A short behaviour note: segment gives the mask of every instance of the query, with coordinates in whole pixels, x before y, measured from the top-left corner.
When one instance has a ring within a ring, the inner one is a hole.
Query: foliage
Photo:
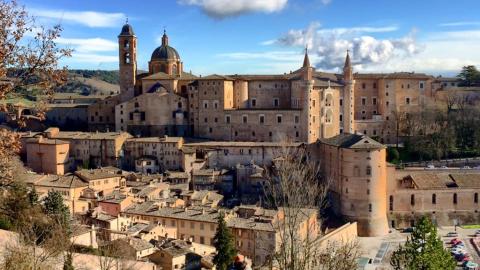
[[[390,262],[394,269],[398,270],[402,269],[413,270],[453,270],[456,266],[455,260],[443,246],[442,240],[438,237],[436,228],[428,217],[423,216],[416,225],[412,233],[411,237],[408,238],[406,243],[393,253]]]
[[[233,263],[234,256],[236,255],[236,251],[235,247],[234,238],[230,230],[227,226],[223,212],[219,214],[218,220],[218,224],[216,232],[213,241],[215,247],[217,251],[216,255],[214,257],[213,262],[218,270],[227,270],[229,266]]]
[[[387,150],[387,161],[395,164],[399,162],[400,158],[400,154],[397,148],[389,147]]]
[[[71,252],[67,252],[64,258],[63,270],[74,270],[73,263],[73,254]]]
[[[68,226],[70,217],[70,213],[68,207],[64,204],[62,195],[57,191],[49,191],[47,195],[44,200],[44,210],[46,215],[50,217],[59,221],[62,225]]]
[[[480,73],[476,67],[472,65],[468,65],[470,66],[464,66],[461,71],[461,72],[456,76],[462,80],[461,85],[464,86],[471,86],[478,85],[480,82]]]

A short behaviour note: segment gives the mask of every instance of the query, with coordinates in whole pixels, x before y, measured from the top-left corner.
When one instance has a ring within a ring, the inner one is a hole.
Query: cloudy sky
[[[480,64],[480,0],[404,0],[400,1],[386,0],[143,0],[136,1],[114,0],[23,0],[22,2],[39,23],[47,25],[61,23],[65,29],[57,44],[75,49],[72,59],[63,62],[72,68],[103,69],[118,69],[117,36],[127,17],[138,38],[138,64],[140,69],[147,69],[151,53],[158,46],[165,27],[170,39],[170,45],[178,49],[186,70],[197,74],[282,73],[297,69],[302,64],[304,48],[308,46],[311,62],[320,70],[337,71],[341,68],[347,50],[351,51],[356,70],[362,72],[412,71],[448,75],[455,74],[463,65]]]

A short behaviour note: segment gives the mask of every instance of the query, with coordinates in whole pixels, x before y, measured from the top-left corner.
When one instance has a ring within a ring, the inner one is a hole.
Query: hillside
[[[69,78],[66,84],[56,90],[56,92],[72,93],[91,94],[100,94],[107,95],[114,94],[119,92],[118,77],[118,71],[86,70],[70,70]]]

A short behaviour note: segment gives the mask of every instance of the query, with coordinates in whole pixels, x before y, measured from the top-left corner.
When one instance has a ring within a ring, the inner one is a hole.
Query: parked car
[[[450,242],[450,244],[455,245],[458,243],[462,242],[460,239],[456,238],[452,239]]]
[[[471,169],[471,167],[469,166],[463,166],[462,169]]]
[[[440,167],[442,168],[440,169],[448,169],[448,167],[444,165]]]
[[[404,228],[402,232],[405,233],[412,233],[414,229],[414,227],[407,227],[409,228]]]
[[[428,164],[426,167],[426,169],[435,169],[435,166],[432,164]]]
[[[447,237],[458,237],[458,233],[456,232],[448,232],[446,236]]]

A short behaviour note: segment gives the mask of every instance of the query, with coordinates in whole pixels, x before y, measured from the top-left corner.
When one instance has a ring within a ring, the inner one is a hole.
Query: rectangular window
[[[282,115],[277,115],[277,123],[282,123]]]
[[[218,101],[214,101],[214,108],[217,109],[218,109],[218,103],[219,105]]]
[[[228,124],[230,124],[231,118],[230,120],[230,115],[226,115],[225,118],[225,122]]]
[[[205,101],[204,99],[203,104],[204,109],[207,109],[208,107],[208,101]]]
[[[300,116],[296,115],[294,117],[294,123],[297,124],[299,123],[299,117]]]
[[[278,98],[274,98],[274,107],[279,107],[279,99]]]
[[[260,124],[264,124],[265,120],[265,116],[263,115],[259,115],[259,122]]]
[[[419,88],[422,89],[424,88],[424,82],[420,82],[419,84]]]
[[[375,98],[372,98],[372,104],[375,105],[377,104],[377,98],[373,97]]]
[[[361,101],[362,105],[366,105],[366,98],[362,98]]]
[[[343,99],[340,99],[339,103],[341,107],[342,105],[343,107]]]
[[[252,107],[256,107],[256,99],[252,99],[251,101],[251,105]]]
[[[242,117],[242,121],[244,124],[248,122],[248,116],[244,115]]]
[[[410,99],[408,96],[406,99],[406,104],[409,105],[410,103]]]

